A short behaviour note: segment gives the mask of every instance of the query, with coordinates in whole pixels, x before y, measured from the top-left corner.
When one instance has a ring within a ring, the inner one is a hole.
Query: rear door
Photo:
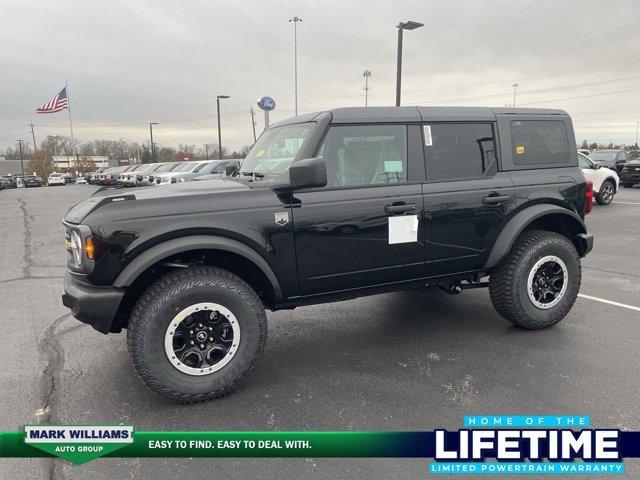
[[[303,296],[399,282],[422,277],[424,273],[424,222],[420,220],[423,212],[422,182],[424,177],[424,164],[419,125],[390,124],[354,125],[331,125],[316,155],[322,157],[327,164],[328,184],[323,188],[295,192],[293,202],[294,234],[300,286]],[[408,233],[400,230],[415,218],[415,232],[411,223]]]
[[[498,172],[496,126],[493,122],[432,122],[423,125],[427,178],[424,189],[426,231],[425,237],[426,275],[431,276],[445,275],[482,269],[486,260],[509,211],[514,208],[514,189],[508,172]]]

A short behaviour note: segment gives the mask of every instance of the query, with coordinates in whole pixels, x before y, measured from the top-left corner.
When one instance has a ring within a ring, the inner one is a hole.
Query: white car
[[[87,184],[87,183],[86,179],[82,176],[80,176],[75,180],[75,184]]]
[[[586,179],[593,181],[593,189],[597,203],[601,205],[607,205],[611,203],[618,190],[619,184],[619,178],[616,171],[602,166],[592,161],[585,155],[578,153],[578,158],[579,164]]]
[[[178,179],[176,176],[180,174],[187,173],[191,172],[198,168],[201,168],[205,165],[211,161],[194,161],[192,162],[184,162],[177,167],[173,169],[169,172],[163,173],[156,176],[156,185],[168,185],[170,184],[184,181],[184,179]]]
[[[47,183],[49,186],[58,185],[65,185],[65,180],[63,175],[59,173],[55,172],[53,172],[48,176],[48,180]]]

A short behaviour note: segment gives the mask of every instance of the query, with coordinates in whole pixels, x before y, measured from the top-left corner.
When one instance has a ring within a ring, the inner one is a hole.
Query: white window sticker
[[[417,215],[400,215],[398,216],[392,216],[388,218],[389,244],[395,244],[417,242],[417,236],[419,220]]]
[[[384,165],[385,173],[394,173],[403,172],[403,162],[394,160],[392,161],[384,161]]]
[[[425,125],[424,127],[423,125],[425,144],[427,146],[432,146],[433,144],[431,129],[430,125]]]

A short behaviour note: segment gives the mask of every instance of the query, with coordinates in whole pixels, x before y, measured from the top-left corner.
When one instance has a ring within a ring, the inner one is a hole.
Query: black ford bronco
[[[429,107],[340,108],[297,117],[276,124],[264,131],[244,161],[223,179],[119,191],[104,191],[71,208],[64,219],[69,257],[63,302],[79,320],[104,333],[127,330],[128,348],[135,371],[152,390],[184,404],[224,396],[249,373],[268,338],[265,308],[275,310],[431,285],[455,294],[467,288],[488,287],[491,300],[500,316],[525,329],[542,329],[559,322],[573,306],[581,284],[581,258],[591,251],[593,242],[583,220],[590,210],[594,191],[579,169],[571,118],[560,110]]]

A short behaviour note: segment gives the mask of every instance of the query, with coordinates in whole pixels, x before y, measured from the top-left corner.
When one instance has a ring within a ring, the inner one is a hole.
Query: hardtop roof
[[[332,114],[332,123],[383,123],[437,121],[495,121],[497,115],[509,115],[568,116],[567,112],[559,109],[527,108],[492,108],[488,107],[436,106],[425,107],[419,106],[408,106],[392,107],[350,107],[336,108],[321,112],[316,112],[302,115],[278,122],[271,126],[279,126],[312,121],[323,114],[328,113]]]

